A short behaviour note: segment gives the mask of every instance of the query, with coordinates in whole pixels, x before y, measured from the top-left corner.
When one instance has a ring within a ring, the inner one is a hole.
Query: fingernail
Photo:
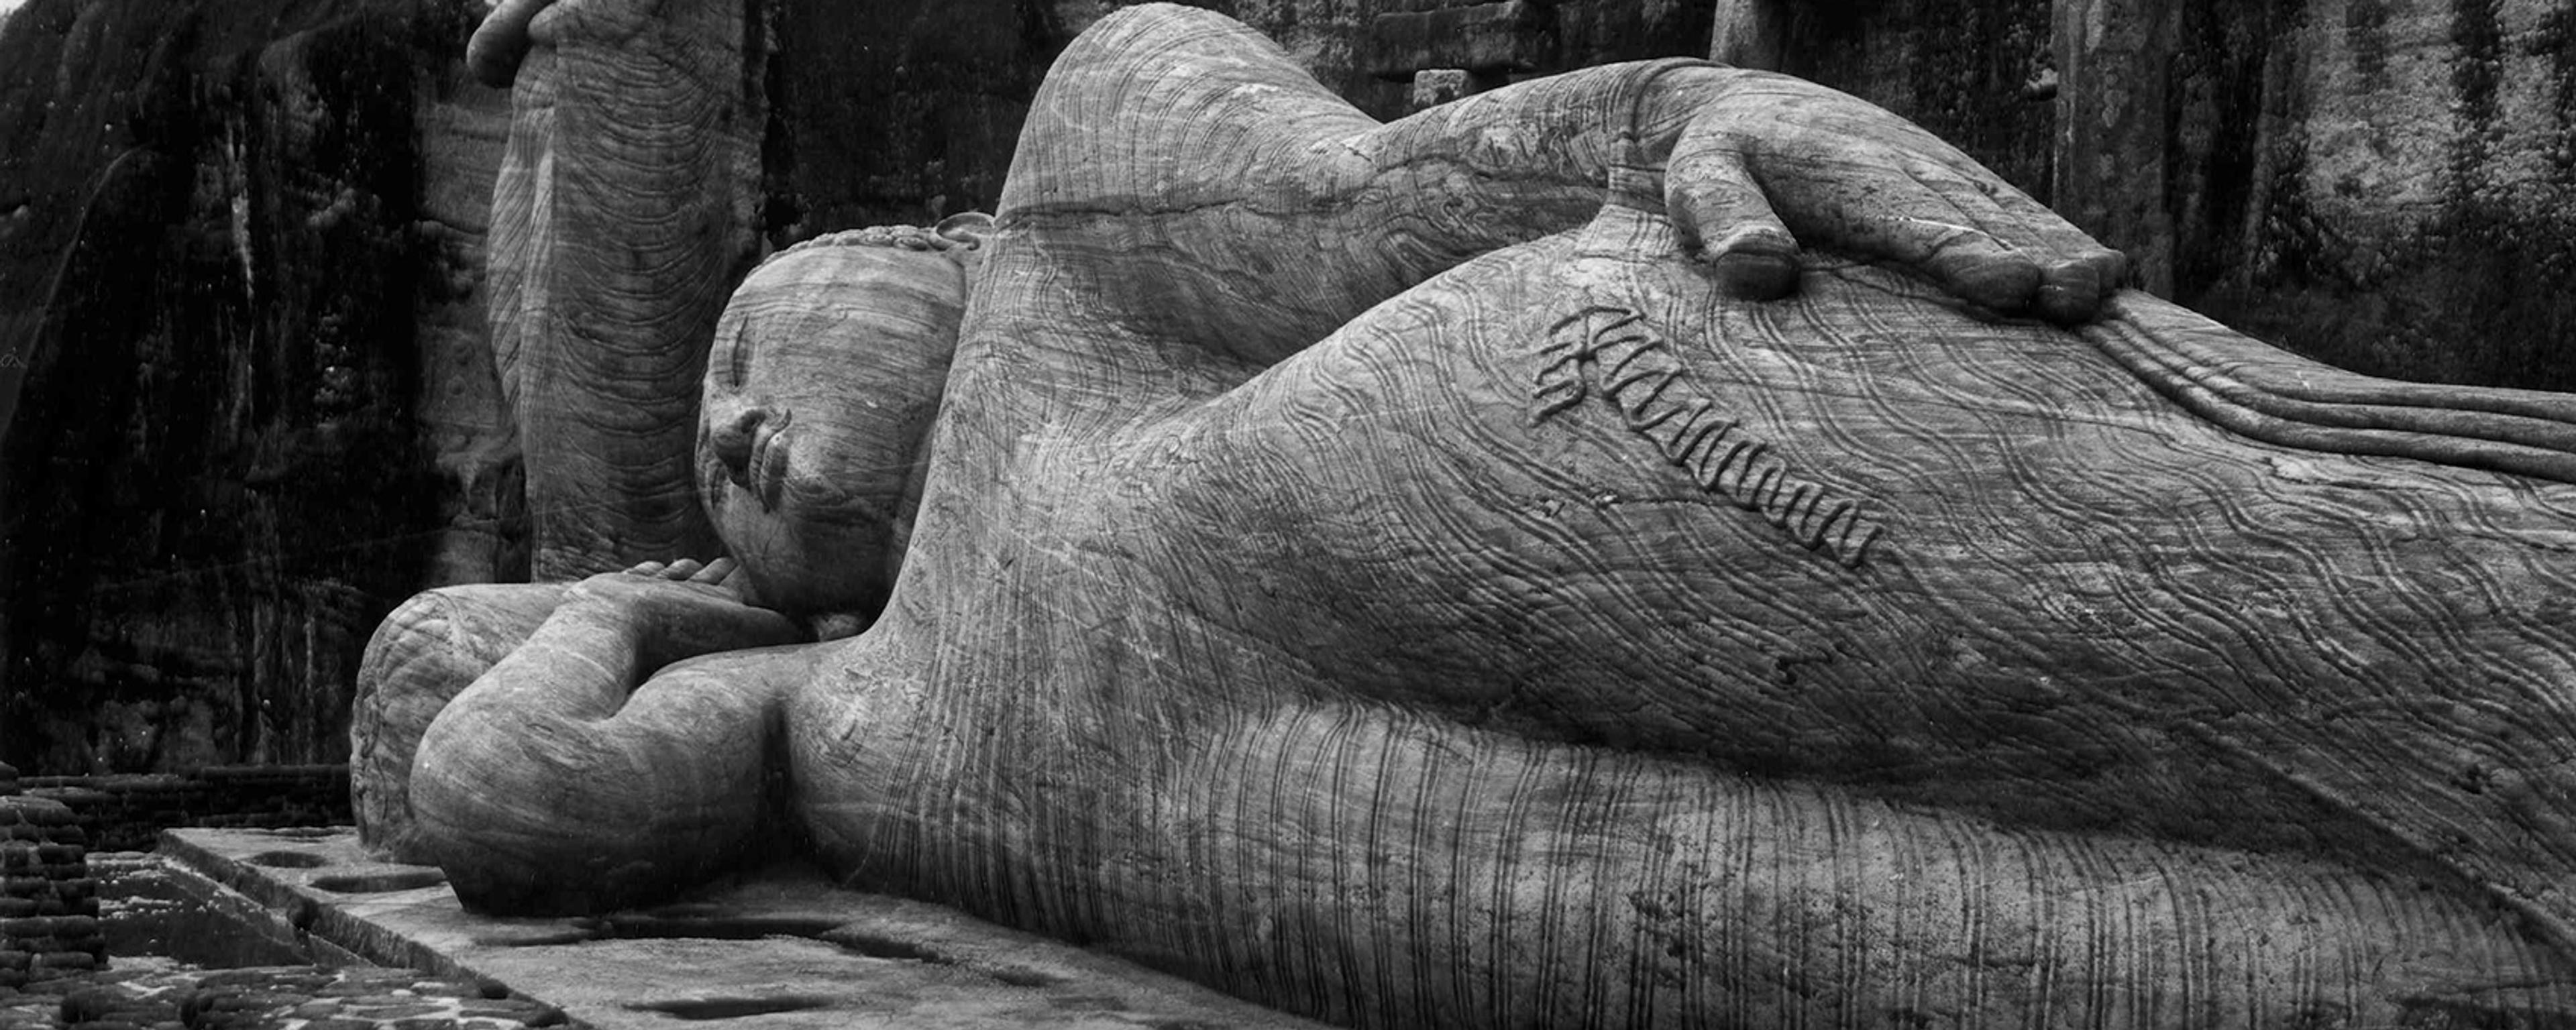
[[[2058,285],[2050,284],[2040,287],[2037,306],[2041,316],[2055,324],[2073,326],[2089,321],[2094,313],[2096,294],[2090,291],[2081,291]]]
[[[1749,251],[1719,253],[1712,264],[1720,286],[1729,296],[1740,299],[1771,300],[1788,295],[1796,286],[1799,270],[1794,256]]]
[[[1706,246],[1703,252],[1715,269],[1721,286],[1732,296],[1743,299],[1767,300],[1785,296],[1794,289],[1799,271],[1797,260],[1799,249],[1795,239],[1773,225],[1742,225]]]
[[[2074,261],[2094,270],[2100,285],[2106,293],[2137,285],[2132,279],[2135,270],[2125,253],[2109,248],[2098,248],[2079,255]]]
[[[2041,270],[2029,261],[1998,259],[1975,263],[1957,274],[1956,290],[1961,297],[1999,312],[2016,312],[2028,307],[2041,283]]]
[[[2094,318],[2106,289],[2101,277],[2105,269],[2094,263],[2094,255],[2088,255],[2060,263],[2048,270],[2038,296],[2038,312],[2048,320],[2063,325],[2081,324]]]

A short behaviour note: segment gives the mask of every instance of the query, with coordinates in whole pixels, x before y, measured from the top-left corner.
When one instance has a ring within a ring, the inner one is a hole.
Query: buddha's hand
[[[2128,262],[1947,143],[1895,114],[1836,91],[1784,75],[1737,71],[1686,123],[1665,167],[1666,204],[1684,235],[1732,293],[1756,299],[1776,299],[1795,287],[1799,241],[1913,267],[1975,308],[2002,315],[2036,314],[2066,325],[2088,321],[2127,277]]]
[[[745,597],[746,578],[732,558],[721,558],[705,564],[686,559],[670,563],[646,562],[622,572],[593,575],[570,588],[566,600],[610,611],[639,634],[646,666],[652,668],[709,653],[800,642],[808,638],[795,622],[779,612],[756,606]]]

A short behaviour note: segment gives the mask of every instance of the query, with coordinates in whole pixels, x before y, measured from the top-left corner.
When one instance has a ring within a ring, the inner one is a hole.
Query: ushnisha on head
[[[856,630],[880,612],[901,561],[920,493],[929,425],[938,407],[981,243],[991,228],[990,215],[955,215],[934,228],[883,226],[829,234],[799,243],[768,258],[743,281],[720,318],[704,381],[696,457],[701,495],[719,535],[750,578],[752,599],[763,605],[814,618],[822,628]]]

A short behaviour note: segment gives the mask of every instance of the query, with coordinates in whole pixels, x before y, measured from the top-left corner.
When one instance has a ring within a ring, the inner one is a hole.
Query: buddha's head
[[[799,614],[872,617],[881,609],[901,562],[922,485],[928,429],[940,401],[979,243],[991,222],[987,215],[953,217],[933,231],[908,227],[866,229],[820,237],[773,255],[744,280],[721,316],[704,381],[696,457],[701,495],[717,531],[750,578],[753,601]]]

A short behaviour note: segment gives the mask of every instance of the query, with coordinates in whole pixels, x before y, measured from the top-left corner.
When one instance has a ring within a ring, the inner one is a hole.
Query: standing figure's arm
[[[706,878],[740,856],[762,820],[775,699],[805,663],[805,651],[718,653],[797,642],[802,635],[784,615],[742,604],[731,580],[732,562],[685,562],[592,577],[568,589],[563,602],[529,639],[448,704],[421,739],[411,784],[412,809],[424,840],[468,906],[518,913],[600,911]]]

